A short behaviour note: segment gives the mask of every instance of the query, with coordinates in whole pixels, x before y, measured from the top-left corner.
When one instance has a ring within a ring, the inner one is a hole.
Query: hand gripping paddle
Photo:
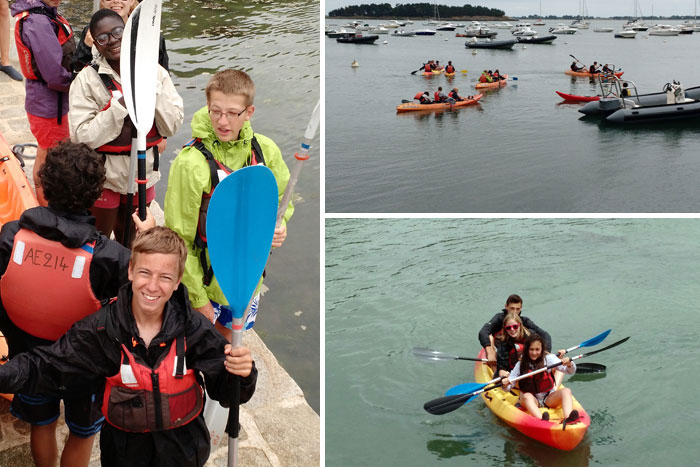
[[[209,206],[206,231],[210,259],[216,280],[227,299],[233,314],[232,331],[232,346],[237,347],[241,345],[245,317],[267,261],[274,233],[278,200],[277,182],[269,168],[262,166],[252,166],[237,170],[222,180],[214,191]],[[230,410],[226,430],[229,435],[228,467],[237,465],[238,448],[240,380],[238,378]]]

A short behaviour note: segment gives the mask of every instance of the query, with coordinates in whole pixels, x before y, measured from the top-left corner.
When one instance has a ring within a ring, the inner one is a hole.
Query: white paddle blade
[[[147,133],[152,126],[155,113],[156,89],[158,70],[158,56],[160,36],[160,28],[162,4],[162,0],[143,0],[131,14],[125,26],[120,63],[123,91],[127,109],[131,119],[139,133]]]

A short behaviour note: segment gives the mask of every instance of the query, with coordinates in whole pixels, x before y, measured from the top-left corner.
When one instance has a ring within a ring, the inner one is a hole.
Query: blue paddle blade
[[[580,344],[580,347],[584,347],[593,346],[598,344],[602,342],[608,336],[612,329],[608,329],[600,334],[585,341]]]
[[[486,387],[486,384],[474,383],[465,383],[453,387],[449,389],[445,394],[445,396],[467,394],[474,392]]]
[[[222,180],[215,189],[209,204],[206,230],[210,259],[216,280],[227,299],[235,321],[243,318],[246,308],[260,280],[268,258],[275,227],[278,198],[277,182],[269,168],[262,166],[252,166],[237,170]]]

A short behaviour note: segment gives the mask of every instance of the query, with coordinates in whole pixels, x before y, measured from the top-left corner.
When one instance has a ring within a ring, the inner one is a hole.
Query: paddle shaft
[[[320,122],[320,101],[318,101],[315,107],[301,143],[301,151],[294,154],[295,162],[291,172],[289,180],[286,187],[278,209],[276,221],[276,228],[279,228],[286,212],[291,196],[293,192],[299,176],[303,162],[309,158],[309,152],[311,141],[315,135]]]

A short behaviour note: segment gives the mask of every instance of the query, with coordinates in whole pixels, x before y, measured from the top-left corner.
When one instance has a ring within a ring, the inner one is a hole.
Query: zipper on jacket
[[[159,431],[163,430],[162,409],[161,394],[159,384],[159,377],[157,373],[152,369],[151,377],[152,381],[154,402],[155,406],[156,422],[156,426]]]

